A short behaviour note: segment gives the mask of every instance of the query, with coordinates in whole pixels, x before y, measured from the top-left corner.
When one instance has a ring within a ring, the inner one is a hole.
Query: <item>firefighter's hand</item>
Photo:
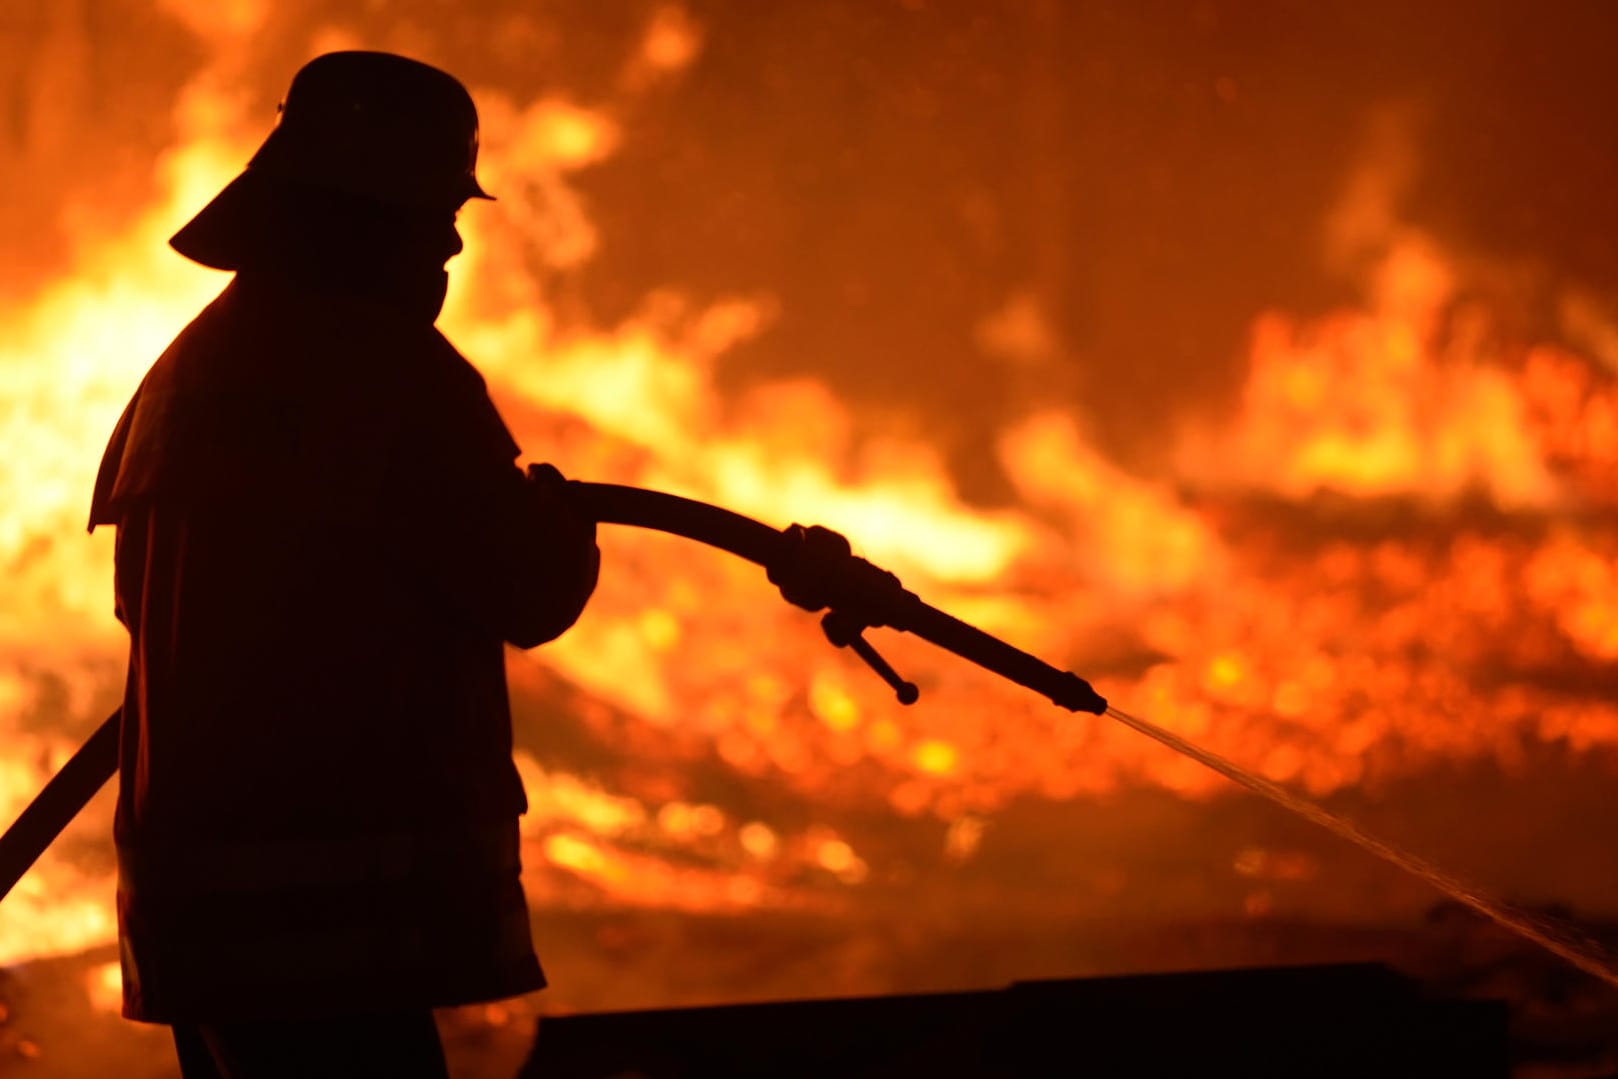
[[[907,602],[915,599],[893,574],[852,553],[849,541],[837,532],[818,526],[793,525],[783,531],[776,552],[766,567],[768,579],[778,587],[786,600],[809,611],[818,611],[830,607],[865,627],[897,624]]]
[[[768,579],[777,586],[787,601],[810,611],[818,611],[832,604],[839,591],[835,580],[846,574],[848,565],[854,560],[849,541],[839,533],[819,526],[806,527],[795,524],[784,530],[776,555],[766,567]]]
[[[594,544],[596,532],[596,523],[570,494],[567,480],[555,466],[548,463],[537,463],[528,465],[526,477],[541,503],[562,529],[572,534],[575,538]]]
[[[567,481],[553,465],[535,464],[527,468],[526,479],[544,523],[545,541],[541,549],[532,552],[532,557],[547,567],[550,580],[547,592],[556,622],[544,639],[550,639],[572,624],[582,611],[597,584],[600,568],[600,552],[596,542],[596,522],[571,494]]]

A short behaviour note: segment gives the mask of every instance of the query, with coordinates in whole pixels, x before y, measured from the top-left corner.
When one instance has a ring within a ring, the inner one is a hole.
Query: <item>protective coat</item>
[[[518,471],[518,448],[492,405],[480,376],[426,320],[369,300],[243,273],[187,327],[148,373],[113,434],[96,486],[90,526],[117,525],[116,607],[131,636],[115,831],[120,858],[119,913],[127,1017],[158,1022],[213,1022],[451,1005],[521,993],[543,985],[519,878],[516,819],[527,806],[514,765],[502,642],[530,647],[557,636],[580,615],[599,567],[592,529]]]

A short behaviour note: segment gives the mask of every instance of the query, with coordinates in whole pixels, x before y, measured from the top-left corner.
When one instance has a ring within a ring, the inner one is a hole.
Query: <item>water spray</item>
[[[1618,958],[1604,945],[1568,925],[1516,909],[1483,890],[1377,836],[1367,833],[1352,821],[1331,812],[1315,802],[1250,771],[1155,724],[1109,705],[1103,714],[1189,758],[1428,883],[1440,891],[1523,938],[1537,944],[1589,974],[1618,987]]]

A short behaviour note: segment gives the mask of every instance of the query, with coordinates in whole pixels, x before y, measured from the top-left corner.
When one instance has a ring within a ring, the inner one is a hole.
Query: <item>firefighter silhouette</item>
[[[235,276],[151,367],[113,433],[95,489],[90,526],[116,525],[116,607],[131,637],[115,827],[125,1015],[172,1026],[185,1076],[445,1075],[431,1008],[517,995],[543,986],[519,878],[518,818],[527,805],[513,762],[503,643],[531,649],[569,629],[594,591],[599,565],[594,524],[571,510],[552,469],[519,470],[518,449],[475,371],[435,328],[464,201],[489,198],[476,180],[477,112],[464,86],[438,69],[388,53],[342,52],[318,57],[295,74],[276,125],[247,168],[170,241],[182,255]]]

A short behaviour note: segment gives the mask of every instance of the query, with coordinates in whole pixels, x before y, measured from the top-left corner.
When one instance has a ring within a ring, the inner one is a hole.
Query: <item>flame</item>
[[[623,101],[588,105],[554,94],[522,102],[483,87],[485,180],[501,201],[462,214],[467,241],[441,326],[482,369],[529,455],[578,477],[672,490],[783,525],[795,521],[833,526],[931,602],[1081,674],[1104,644],[1131,652],[1097,688],[1210,749],[1317,795],[1465,756],[1506,755],[1521,734],[1585,749],[1618,745],[1618,703],[1557,688],[1557,672],[1598,670],[1618,658],[1618,533],[1572,509],[1613,510],[1618,420],[1609,331],[1597,306],[1574,304],[1567,315],[1588,345],[1502,339],[1469,288],[1473,266],[1396,218],[1385,204],[1404,164],[1383,162],[1361,174],[1329,228],[1334,262],[1362,274],[1360,303],[1321,313],[1257,312],[1237,407],[1172,433],[1163,471],[1146,475],[1108,457],[1072,412],[1045,406],[1013,419],[994,441],[1016,500],[991,511],[964,501],[938,448],[912,438],[871,436],[827,384],[804,377],[723,390],[716,369],[728,352],[769,332],[784,301],[766,289],[700,300],[672,285],[653,291],[622,321],[601,325],[547,296],[541,279],[609,257],[575,179],[633,138],[627,104],[697,62],[704,35],[682,8],[656,10],[618,80]],[[896,642],[904,672],[923,687],[923,705],[910,711],[775,596],[755,567],[664,537],[623,530],[602,535],[607,571],[586,618],[558,643],[511,663],[519,700],[571,687],[576,727],[632,762],[584,775],[518,755],[533,807],[523,825],[528,885],[537,902],[698,910],[841,909],[884,876],[883,854],[826,822],[845,812],[941,821],[938,857],[958,864],[976,857],[996,813],[1018,798],[1069,799],[1147,783],[1194,798],[1223,789],[1220,778],[1102,721],[1069,716],[950,657]],[[225,61],[199,74],[176,107],[177,144],[156,166],[163,194],[116,235],[85,247],[70,271],[9,311],[0,356],[0,566],[0,812],[12,819],[117,693],[125,639],[110,614],[111,537],[81,529],[100,447],[146,366],[223,282],[167,251],[166,236],[232,176],[261,132],[235,70]],[[53,851],[0,908],[0,962],[83,949],[112,937],[107,869]],[[994,349],[1036,358],[1055,348],[1034,307],[1017,300],[982,329]],[[175,4],[198,33],[239,43],[268,17],[267,3]],[[1254,849],[1239,854],[1235,871],[1268,886],[1319,872],[1307,856]],[[736,805],[680,774],[697,763],[778,798]],[[1465,516],[1476,502],[1535,527],[1503,528]],[[1360,527],[1336,532],[1316,515],[1348,506]],[[1394,529],[1409,502],[1437,526]],[[74,835],[105,834],[107,805]]]
[[[1448,500],[1474,487],[1486,490],[1500,506],[1545,508],[1558,502],[1559,489],[1534,436],[1520,384],[1463,336],[1442,341],[1443,315],[1454,306],[1455,280],[1440,254],[1418,237],[1398,241],[1375,273],[1369,310],[1341,312],[1306,325],[1280,311],[1263,315],[1254,326],[1249,374],[1237,422],[1187,437],[1180,461],[1182,472],[1207,488],[1243,484],[1297,499],[1324,488],[1360,497],[1408,493]]]
[[[111,535],[84,535],[88,492],[98,464],[98,451],[145,370],[174,334],[218,289],[221,278],[175,258],[165,250],[168,234],[229,178],[242,149],[223,135],[219,126],[231,105],[200,87],[184,94],[175,111],[183,140],[155,166],[167,193],[123,234],[84,253],[77,268],[4,317],[9,332],[0,348],[0,426],[8,452],[0,466],[0,503],[8,508],[0,527],[0,564],[7,568],[0,614],[0,727],[9,750],[0,771],[0,813],[12,821],[78,743],[59,726],[63,719],[86,735],[116,700],[118,655],[127,642],[110,603]],[[19,882],[0,915],[0,963],[33,955],[75,951],[110,939],[114,931],[111,881],[104,867],[88,873],[53,850]],[[103,843],[110,809],[105,795],[96,803]],[[39,725],[40,712],[60,717],[57,724]],[[91,831],[82,820],[69,836]]]
[[[121,964],[117,961],[109,961],[91,968],[85,975],[85,988],[92,1008],[99,1012],[116,1014],[121,1010],[123,1001]]]

